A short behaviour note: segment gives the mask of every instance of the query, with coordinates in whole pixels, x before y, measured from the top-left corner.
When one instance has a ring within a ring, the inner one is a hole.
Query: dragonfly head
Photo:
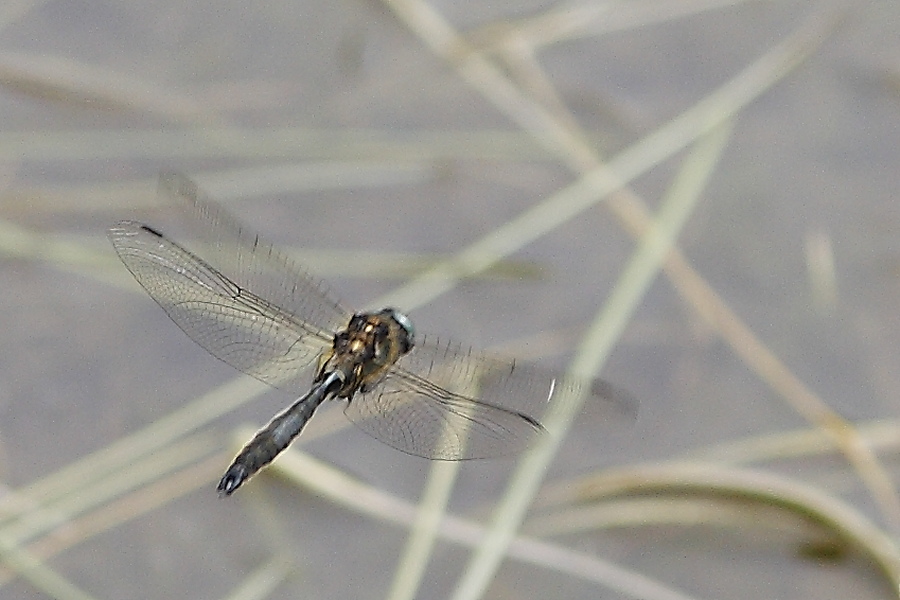
[[[404,314],[393,308],[386,308],[381,311],[383,315],[388,316],[396,322],[400,327],[403,334],[401,342],[401,354],[405,354],[413,348],[414,344],[415,329],[411,320]]]

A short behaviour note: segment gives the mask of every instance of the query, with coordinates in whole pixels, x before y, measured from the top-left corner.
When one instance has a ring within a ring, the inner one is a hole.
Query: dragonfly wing
[[[354,424],[380,441],[409,454],[437,460],[460,460],[498,456],[524,449],[543,432],[543,428],[537,421],[522,413],[486,404],[471,397],[450,392],[399,368],[391,371],[374,391],[355,395],[344,412]]]
[[[452,342],[432,342],[424,338],[409,355],[403,357],[371,392],[356,395],[345,410],[348,417],[365,432],[404,452],[432,459],[457,460],[500,456],[517,452],[531,445],[544,430],[540,423],[549,409],[578,394],[586,394],[606,418],[632,420],[636,412],[636,402],[629,394],[601,380],[589,382],[562,377],[537,366],[475,352]]]
[[[186,208],[186,222],[198,239],[197,254],[203,257],[206,263],[232,281],[290,314],[301,316],[305,322],[321,330],[333,332],[346,325],[350,315],[329,292],[324,283],[311,277],[306,271],[277,248],[261,240],[257,234],[243,226],[214,202],[190,179],[180,173],[163,173],[160,177],[160,191]]]
[[[188,336],[216,357],[236,368],[266,383],[293,393],[305,393],[308,388],[308,367],[331,341],[331,334],[315,327],[237,284],[201,259],[148,226],[132,221],[123,221],[110,229],[108,235],[121,259],[137,280],[168,315]]]

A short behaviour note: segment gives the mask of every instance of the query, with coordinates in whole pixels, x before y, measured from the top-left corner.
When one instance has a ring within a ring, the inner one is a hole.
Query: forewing
[[[266,383],[293,393],[302,394],[308,389],[308,367],[331,340],[330,333],[321,330],[237,284],[201,259],[148,226],[132,221],[122,221],[108,231],[108,235],[121,259],[135,278],[178,326],[192,339],[216,357],[236,368]]]
[[[398,363],[371,392],[355,396],[345,410],[348,417],[365,432],[402,451],[431,459],[458,460],[506,455],[520,451],[532,444],[543,431],[540,422],[548,411],[565,399],[584,392],[607,418],[632,420],[636,412],[636,402],[629,394],[601,380],[590,382],[565,378],[537,366],[478,353],[454,343],[423,340],[409,355],[402,357]]]
[[[160,177],[160,192],[176,200],[186,210],[187,226],[197,235],[199,246],[187,245],[210,266],[242,288],[248,290],[289,314],[297,316],[315,328],[333,332],[347,325],[350,314],[332,297],[324,283],[309,276],[306,271],[277,248],[261,240],[258,235],[241,224],[209,198],[192,180],[178,173],[163,173]]]

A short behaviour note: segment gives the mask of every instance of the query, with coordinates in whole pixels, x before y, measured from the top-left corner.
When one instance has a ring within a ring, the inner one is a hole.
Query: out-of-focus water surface
[[[105,227],[124,217],[177,228],[177,217],[153,191],[159,169],[176,169],[192,176],[271,241],[295,247],[350,307],[367,307],[411,276],[401,256],[431,258],[453,254],[576,179],[568,169],[464,82],[380,2],[334,3],[38,3],[0,14],[0,194],[0,329],[0,473],[7,494],[26,487],[150,424],[237,376],[186,338],[128,276],[105,238]],[[884,2],[861,5],[807,62],[740,114],[725,154],[678,244],[698,271],[793,372],[840,414],[855,422],[894,418],[900,393],[898,294],[900,287],[900,219],[895,170],[900,158],[900,5]],[[96,598],[222,598],[287,544],[293,572],[268,598],[378,598],[386,596],[407,532],[262,475],[228,501],[215,498],[215,471],[196,490],[167,503],[183,481],[134,494],[127,488],[96,506],[89,500],[105,483],[71,487],[59,505],[29,517],[44,525],[33,530],[2,514],[2,533],[71,583]],[[640,418],[632,428],[605,428],[586,410],[550,470],[551,482],[613,465],[663,460],[738,439],[807,426],[660,278],[643,301],[603,374],[640,398]],[[802,3],[745,2],[668,21],[604,34],[583,32],[539,50],[537,57],[552,88],[604,157],[613,156],[698,101],[780,40],[817,9]],[[622,271],[635,245],[600,205],[513,254],[510,272],[469,281],[410,313],[418,328],[561,367]],[[697,598],[885,598],[890,591],[871,563],[852,552],[831,560],[803,557],[805,537],[785,526],[766,533],[739,527],[632,527],[549,539],[638,571]],[[392,450],[350,428],[303,445],[304,449],[378,488],[416,502],[430,464]],[[830,455],[755,465],[823,489],[886,528],[883,517],[845,460]],[[488,598],[587,598],[620,596],[574,577],[507,560],[490,586]],[[480,48],[513,26],[555,9],[553,3],[454,3],[432,5]],[[484,521],[516,462],[501,460],[464,464],[449,510]],[[291,398],[273,392],[207,425],[223,470],[230,459],[232,427],[263,422]],[[466,564],[468,550],[439,542],[418,597],[446,597]],[[680,165],[678,156],[634,182],[633,190],[655,207]],[[2,597],[46,597],[22,575],[3,580]],[[340,414],[314,418],[312,435]],[[267,512],[250,500],[264,495],[275,507]],[[894,448],[884,450],[891,475]]]

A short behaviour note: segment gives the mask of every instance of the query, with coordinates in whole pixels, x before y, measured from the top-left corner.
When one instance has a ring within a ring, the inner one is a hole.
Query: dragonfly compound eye
[[[392,308],[388,308],[382,312],[388,312],[392,319],[402,328],[406,335],[405,342],[405,347],[402,353],[407,353],[413,348],[414,344],[415,329],[411,320],[404,314]]]

